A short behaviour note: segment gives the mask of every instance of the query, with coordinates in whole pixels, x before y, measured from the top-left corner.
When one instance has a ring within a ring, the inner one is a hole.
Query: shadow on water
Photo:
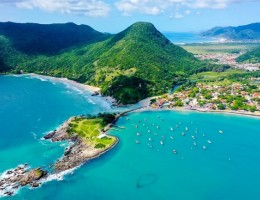
[[[157,177],[155,173],[150,173],[152,174],[146,174],[142,175],[137,178],[137,182],[136,184],[137,188],[142,188],[153,184],[157,181]]]

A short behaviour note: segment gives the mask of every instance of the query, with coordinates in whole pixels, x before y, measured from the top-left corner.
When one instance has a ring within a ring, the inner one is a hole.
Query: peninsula
[[[54,142],[62,141],[66,140],[72,143],[69,147],[65,149],[64,155],[54,163],[52,172],[45,169],[38,168],[29,170],[28,164],[21,165],[13,169],[6,171],[1,177],[0,182],[1,190],[6,191],[3,193],[7,196],[13,195],[18,188],[29,185],[32,187],[37,187],[51,175],[58,174],[67,170],[77,167],[91,159],[98,157],[113,148],[118,142],[118,138],[107,134],[106,133],[114,124],[120,116],[115,114],[100,114],[97,116],[84,116],[72,117],[63,123],[58,129],[51,132],[44,136],[45,139],[50,139]]]

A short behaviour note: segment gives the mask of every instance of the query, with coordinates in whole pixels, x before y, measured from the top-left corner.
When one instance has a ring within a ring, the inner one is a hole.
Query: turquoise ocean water
[[[173,199],[180,200],[191,199],[195,200],[244,199],[259,199],[260,195],[260,143],[260,119],[258,118],[219,114],[173,111],[148,111],[139,113],[133,113],[119,120],[118,125],[126,128],[110,130],[110,133],[119,137],[121,141],[115,148],[99,158],[89,162],[67,175],[60,181],[54,180],[46,183],[36,189],[25,188],[19,191],[17,195],[4,199],[24,199],[29,200],[42,199],[95,199],[99,200],[140,199]],[[72,115],[97,112],[111,109],[105,101],[93,98],[88,94],[57,82],[53,83],[48,81],[23,77],[1,76],[0,81],[0,121],[1,138],[0,143],[0,172],[15,167],[19,164],[27,162],[33,167],[45,165],[54,161],[63,154],[64,144],[53,144],[49,142],[40,140],[43,134],[56,127],[65,120]],[[208,148],[204,151],[203,146]],[[174,155],[173,150],[178,152]],[[219,133],[220,129],[224,133]],[[139,144],[135,144],[138,139]]]
[[[183,44],[200,43],[208,43],[217,42],[220,40],[216,38],[204,37],[200,36],[199,33],[187,32],[163,32],[164,36],[168,38],[172,43],[177,44]]]

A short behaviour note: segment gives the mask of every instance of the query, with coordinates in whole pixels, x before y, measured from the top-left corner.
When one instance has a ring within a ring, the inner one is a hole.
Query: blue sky
[[[8,21],[19,22],[55,23],[73,22],[77,24],[86,24],[91,26],[97,30],[104,32],[116,33],[124,29],[133,23],[139,21],[144,21],[151,22],[161,31],[185,32],[190,31],[197,32],[211,28],[215,26],[236,26],[256,22],[260,22],[260,0],[0,0],[0,22]]]

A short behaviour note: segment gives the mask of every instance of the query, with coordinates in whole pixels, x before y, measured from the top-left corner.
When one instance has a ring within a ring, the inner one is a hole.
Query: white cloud
[[[176,19],[180,19],[184,17],[185,16],[181,14],[177,12],[176,14],[175,12],[174,18]]]
[[[58,12],[72,14],[82,15],[94,17],[100,17],[108,15],[112,8],[120,11],[124,15],[130,16],[135,13],[140,13],[150,15],[168,14],[174,18],[181,18],[181,16],[189,15],[191,12],[195,14],[197,11],[201,11],[201,9],[223,9],[227,7],[232,4],[238,3],[249,2],[260,2],[260,0],[0,0],[0,6],[5,4],[9,4],[14,5],[19,8],[28,9],[35,9],[35,8],[51,12]],[[191,11],[196,10],[193,12]]]
[[[4,1],[0,1],[0,5],[6,3],[14,5],[19,8],[28,9],[32,9],[37,8],[46,11],[54,12],[57,11],[63,13],[71,14],[82,15],[93,17],[102,17],[108,15],[111,6],[103,1],[95,0],[9,0],[11,1],[3,0]]]
[[[185,13],[186,14],[188,15],[192,12],[190,10],[186,10]]]
[[[122,12],[125,15],[131,15],[131,14],[136,12],[143,13],[151,15],[156,15],[167,12],[171,13],[175,10],[186,9],[185,14],[186,15],[190,14],[192,12],[188,9],[223,9],[234,3],[241,3],[246,1],[244,0],[118,0],[115,4],[118,10]],[[174,13],[176,17],[173,18],[182,18],[179,16],[185,16],[178,13]],[[247,2],[260,2],[260,0],[247,0]]]
[[[142,13],[150,15],[156,15],[166,12],[164,11],[169,9],[167,8],[172,8],[175,6],[176,6],[181,3],[185,2],[185,0],[121,0],[115,3],[115,4],[118,10],[122,12],[125,15],[131,15],[131,13],[136,12]]]

